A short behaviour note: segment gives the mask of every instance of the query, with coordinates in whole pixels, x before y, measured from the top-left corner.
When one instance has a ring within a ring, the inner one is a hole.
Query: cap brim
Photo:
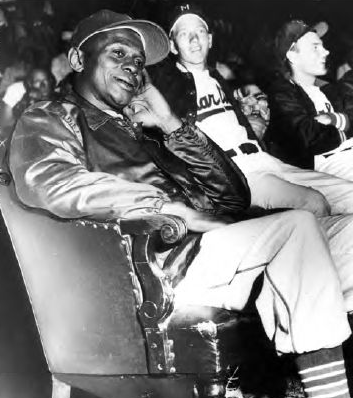
[[[324,36],[327,32],[329,29],[328,25],[326,22],[322,21],[318,23],[310,28],[310,31],[314,31],[320,38]]]
[[[144,20],[131,20],[127,21],[114,23],[96,31],[91,37],[96,34],[108,31],[114,31],[114,28],[121,29],[122,27],[131,28],[139,33],[143,38],[145,50],[146,62],[146,66],[158,63],[162,60],[169,54],[170,48],[170,44],[169,39],[167,35],[163,29],[158,25],[150,21]]]

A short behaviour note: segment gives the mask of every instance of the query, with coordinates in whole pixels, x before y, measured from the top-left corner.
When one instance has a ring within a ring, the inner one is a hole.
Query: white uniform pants
[[[203,235],[200,251],[190,266],[185,277],[176,288],[176,305],[192,304],[205,305],[241,310],[247,302],[255,279],[264,271],[264,282],[256,303],[263,324],[268,337],[275,342],[277,351],[282,353],[295,352],[299,353],[338,346],[350,335],[345,305],[353,306],[353,301],[348,293],[345,303],[336,267],[342,272],[341,278],[343,282],[351,284],[353,280],[353,216],[322,219],[322,224],[328,231],[332,253],[335,259],[341,258],[335,265],[327,243],[327,236],[313,214],[300,210],[293,210],[256,219],[244,221],[213,230]]]
[[[310,187],[318,191],[325,196],[331,207],[332,214],[353,214],[353,158],[351,163],[352,173],[352,177],[351,181],[346,180],[332,175],[317,171],[302,169],[296,167],[285,163],[274,157],[264,152],[254,154],[234,157],[233,160],[237,163],[244,173],[248,181],[252,197],[252,205],[257,205],[266,208],[286,207],[302,209],[308,194],[306,187]],[[346,152],[352,152],[353,156],[353,150]]]
[[[328,156],[320,155],[315,156],[315,170],[321,172],[330,174],[346,180],[353,181],[353,138],[350,139],[342,143],[340,147],[331,152],[332,155]]]

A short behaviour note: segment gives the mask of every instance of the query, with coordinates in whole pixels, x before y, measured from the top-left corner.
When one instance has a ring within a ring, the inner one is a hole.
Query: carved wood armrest
[[[141,216],[137,218],[122,219],[120,222],[121,231],[122,235],[138,236],[151,235],[158,233],[163,242],[167,244],[175,244],[185,237],[187,232],[187,228],[184,220],[178,216],[162,214],[146,216]]]
[[[135,218],[123,219],[120,222],[121,234],[129,237],[132,261],[141,286],[143,297],[143,301],[139,307],[139,314],[141,322],[144,328],[149,327],[157,328],[170,313],[173,309],[173,304],[174,294],[169,279],[163,271],[161,266],[156,259],[156,246],[160,240],[167,244],[175,244],[182,240],[186,235],[187,231],[186,225],[183,219],[177,216],[167,215],[152,215]]]
[[[176,216],[164,215],[154,215],[120,220],[120,226],[121,234],[129,237],[131,252],[132,262],[142,289],[143,300],[138,307],[138,315],[145,334],[149,371],[153,374],[164,373],[171,373],[175,371],[172,349],[172,342],[168,339],[167,330],[162,325],[164,321],[172,312],[174,308],[174,293],[169,279],[158,263],[155,254],[157,242],[161,240],[164,244],[175,245],[186,236],[187,230],[185,222],[182,218]]]

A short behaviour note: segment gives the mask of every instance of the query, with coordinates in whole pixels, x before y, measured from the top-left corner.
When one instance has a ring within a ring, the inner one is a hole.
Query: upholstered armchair
[[[3,174],[0,190],[0,207],[11,238],[31,304],[49,369],[53,376],[53,398],[69,398],[73,389],[84,391],[90,396],[105,398],[159,397],[163,398],[200,397],[219,397],[230,396],[230,388],[226,389],[228,377],[243,359],[242,343],[239,332],[250,324],[258,322],[256,317],[210,307],[190,307],[174,310],[171,278],[173,264],[160,267],[154,255],[156,245],[167,245],[171,248],[185,236],[187,231],[184,221],[176,216],[159,215],[123,220],[118,223],[105,223],[86,220],[61,220],[36,210],[23,207],[17,200],[9,175]]]

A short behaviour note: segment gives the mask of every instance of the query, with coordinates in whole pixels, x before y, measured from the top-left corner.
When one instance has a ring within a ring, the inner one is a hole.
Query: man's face
[[[53,90],[53,85],[49,76],[47,72],[43,70],[38,69],[33,71],[30,82],[30,86],[37,90],[40,95],[40,99],[45,99],[49,97],[51,94]]]
[[[324,47],[322,41],[319,37],[315,32],[308,32],[302,37],[298,40],[295,47],[296,47],[293,51],[294,53],[291,59],[293,69],[296,73],[300,72],[311,76],[320,76],[326,74],[327,70],[326,65],[326,59],[329,53]]]
[[[137,92],[142,82],[142,74],[145,64],[145,56],[143,46],[141,39],[137,33],[129,29],[123,29],[97,34],[96,38],[88,45],[89,50],[85,52],[83,69],[80,82],[82,89],[80,89],[81,94],[89,101],[100,109],[105,110],[110,109],[115,110],[119,110],[129,104],[132,98]]]
[[[206,65],[208,53],[212,43],[212,35],[208,33],[207,27],[205,25],[196,15],[188,14],[180,18],[177,22],[173,30],[173,35],[172,52],[178,55],[180,62],[188,66]]]

